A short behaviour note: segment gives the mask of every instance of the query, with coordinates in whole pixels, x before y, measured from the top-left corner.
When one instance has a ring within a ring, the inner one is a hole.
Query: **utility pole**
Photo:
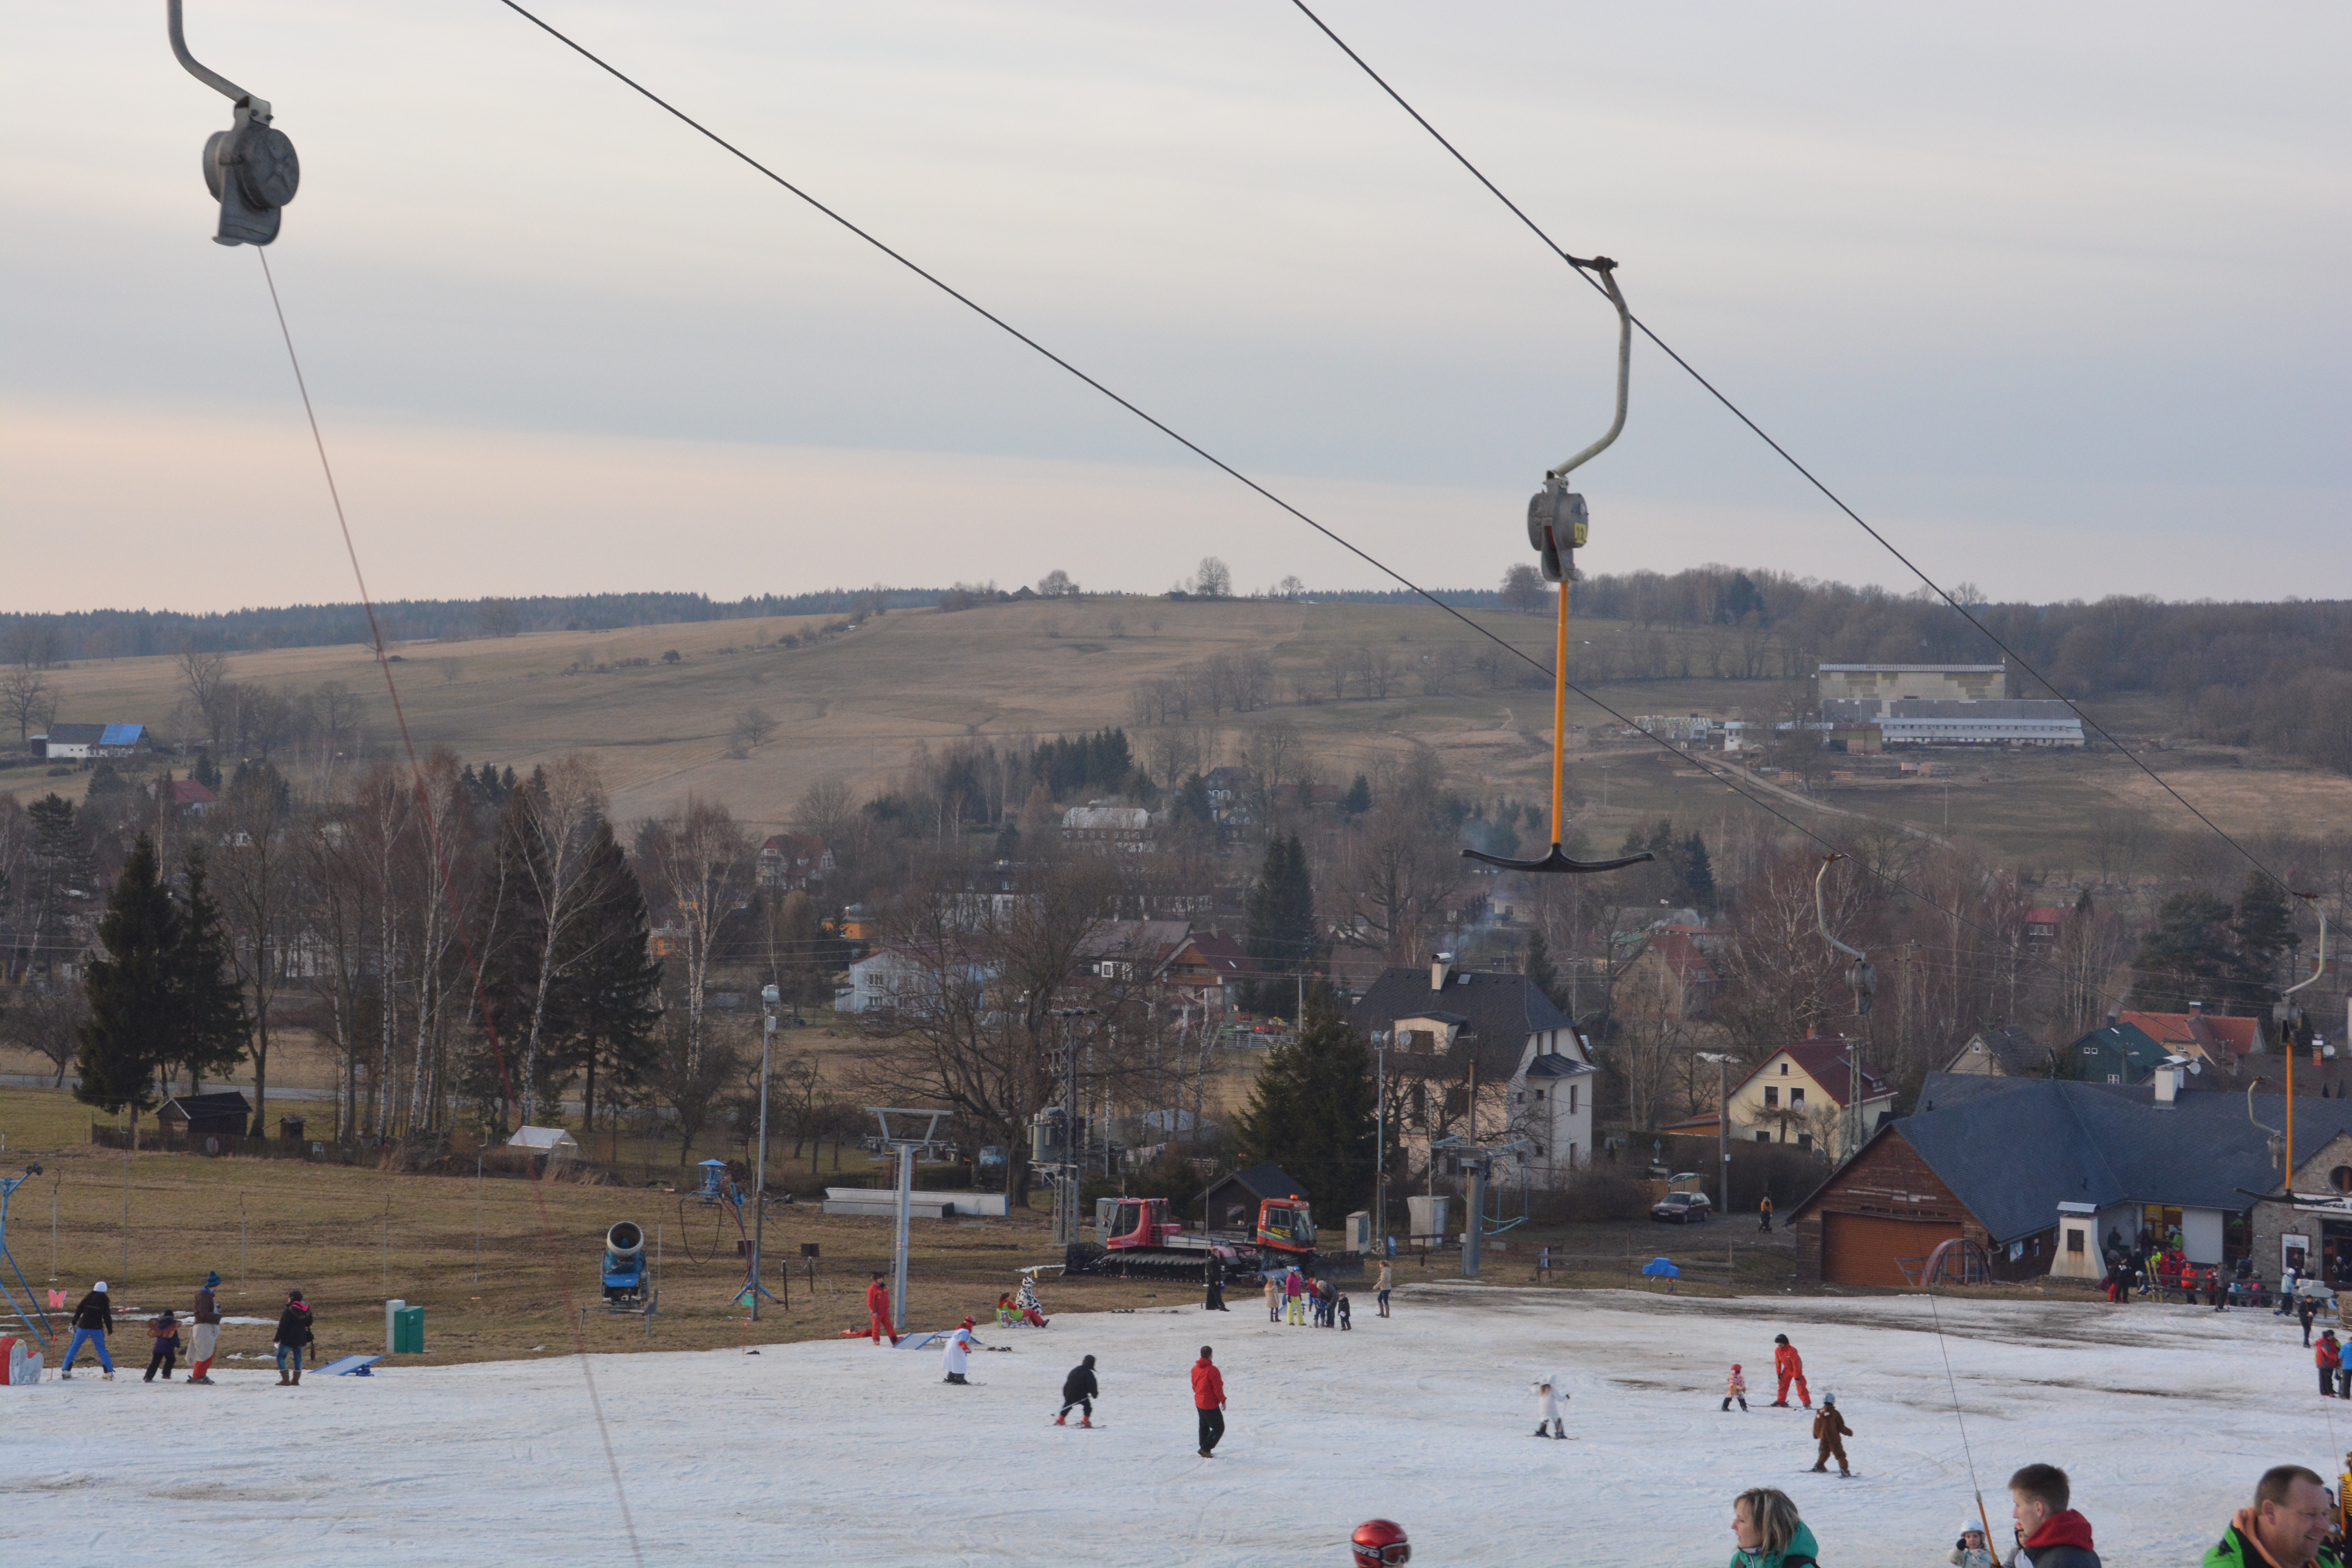
[[[1376,1057],[1376,1102],[1378,1120],[1376,1145],[1375,1241],[1382,1256],[1386,1256],[1385,1205],[1386,1191],[1384,1161],[1387,1128],[1387,1110],[1385,1094],[1385,1056],[1389,1042],[1388,1031],[1376,1031],[1372,1037]]]
[[[780,998],[778,987],[772,984],[762,988],[763,1019],[762,1050],[760,1080],[760,1107],[753,1201],[755,1210],[750,1273],[751,1283],[750,1308],[751,1321],[759,1321],[763,1272],[764,1205],[764,1163],[769,1143],[768,1128],[770,1069],[772,1038],[777,1025],[776,1010]]]
[[[1047,1016],[1060,1020],[1061,1044],[1058,1065],[1062,1093],[1063,1144],[1060,1160],[1055,1166],[1056,1197],[1054,1229],[1055,1241],[1066,1247],[1079,1241],[1082,1226],[1080,1201],[1086,1160],[1085,1131],[1081,1118],[1083,1105],[1079,1090],[1080,1048],[1076,1036],[1076,1019],[1099,1017],[1098,1010],[1089,1007],[1049,1008]]]
[[[1720,1212],[1727,1215],[1730,1211],[1728,1190],[1729,1169],[1728,1110],[1728,1090],[1727,1069],[1731,1058],[1724,1053],[1696,1052],[1696,1060],[1712,1062],[1718,1067],[1718,1145]]]

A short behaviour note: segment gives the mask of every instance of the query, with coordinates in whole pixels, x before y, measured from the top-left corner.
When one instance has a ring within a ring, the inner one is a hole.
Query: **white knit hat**
[[[108,1289],[108,1283],[103,1279],[96,1281],[95,1291],[99,1293],[105,1293]]]

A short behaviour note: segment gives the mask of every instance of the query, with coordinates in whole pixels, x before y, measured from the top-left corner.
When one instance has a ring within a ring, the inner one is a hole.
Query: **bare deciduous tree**
[[[680,809],[652,821],[642,840],[671,924],[680,937],[675,973],[678,975],[685,1010],[682,1069],[693,1075],[701,1072],[700,1054],[706,1036],[705,1021],[708,981],[719,933],[746,882],[751,856],[749,838],[724,805],[691,794]]]

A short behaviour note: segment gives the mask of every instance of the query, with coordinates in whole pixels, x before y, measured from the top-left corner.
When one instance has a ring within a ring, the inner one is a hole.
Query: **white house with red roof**
[[[1834,1162],[1845,1154],[1843,1113],[1853,1088],[1852,1042],[1835,1036],[1797,1041],[1774,1050],[1729,1092],[1730,1136],[1734,1141],[1790,1144],[1824,1152]],[[1895,1111],[1894,1088],[1865,1067],[1861,1078],[1861,1136],[1866,1140]]]

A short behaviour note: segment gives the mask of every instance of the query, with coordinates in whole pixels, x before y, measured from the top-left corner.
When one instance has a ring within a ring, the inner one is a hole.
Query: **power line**
[[[2065,703],[2075,715],[2264,876],[2293,893],[2285,879],[2223,829],[2032,665],[1884,535],[1637,316],[1631,318],[1640,331],[1802,478],[2053,696]],[[1554,254],[1598,292],[1606,292],[1591,275],[1585,261],[1570,254],[1424,117],[1302,0],[1291,0],[1295,6]]]
[[[1549,678],[1555,674],[1549,668],[1460,611],[1066,360],[666,100],[513,0],[499,0],[507,8],[924,281],[1240,484]],[[1713,778],[1825,849],[1837,850],[1837,846],[1745,789],[1729,773],[1679,751],[1661,737],[1648,737],[1671,754],[1696,763]],[[1639,730],[1633,721],[1586,689],[1569,681],[1568,689],[1630,730]],[[1961,916],[1874,869],[1891,889],[1920,900],[1958,921]]]

